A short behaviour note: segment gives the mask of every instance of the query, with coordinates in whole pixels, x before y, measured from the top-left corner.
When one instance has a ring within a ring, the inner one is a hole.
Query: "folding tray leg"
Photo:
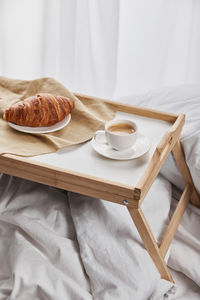
[[[172,150],[177,165],[182,175],[184,181],[186,185],[189,184],[190,184],[192,190],[191,191],[191,202],[196,206],[200,208],[200,198],[196,189],[194,185],[193,180],[191,176],[190,172],[185,160],[185,156],[184,153],[180,140],[178,140]]]
[[[162,240],[160,246],[160,250],[163,257],[165,257],[165,256],[174,236],[185,210],[190,200],[195,206],[200,207],[200,198],[196,189],[194,185],[193,180],[186,162],[184,152],[180,140],[177,140],[172,150],[175,159],[180,172],[182,176],[185,183],[185,188],[179,200],[176,208],[169,224],[165,232]]]
[[[183,192],[176,208],[168,226],[166,229],[161,242],[160,245],[160,250],[163,257],[165,257],[166,254],[174,236],[178,226],[180,222],[188,203],[191,195],[191,189],[189,184],[187,184]]]
[[[161,275],[161,278],[165,279],[169,281],[174,282],[169,270],[165,262],[164,258],[166,254],[174,236],[188,203],[190,199],[195,206],[200,207],[200,198],[196,190],[188,167],[186,163],[185,158],[184,152],[181,144],[178,139],[172,150],[174,156],[178,167],[181,173],[183,178],[186,185],[184,190],[169,224],[165,232],[159,248],[145,217],[140,207],[138,208],[127,207],[134,223],[138,231],[146,249],[151,257]]]
[[[161,278],[165,279],[169,281],[174,282],[169,270],[166,264],[159,248],[149,226],[143,213],[140,207],[135,209],[130,207],[128,207],[129,212],[136,227],[138,231],[146,249],[151,257],[153,261],[161,275]]]

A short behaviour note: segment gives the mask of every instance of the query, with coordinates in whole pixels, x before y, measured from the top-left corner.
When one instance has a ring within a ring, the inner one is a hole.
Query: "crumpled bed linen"
[[[176,290],[175,295],[172,284],[159,279],[159,275],[151,260],[148,256],[129,216],[127,216],[125,207],[111,203],[95,199],[90,206],[92,198],[82,199],[81,207],[86,207],[80,212],[79,200],[84,196],[76,195],[75,201],[70,200],[73,217],[78,235],[79,245],[77,242],[75,229],[71,216],[66,195],[63,191],[52,188],[6,175],[0,175],[0,299],[18,300],[33,299],[104,299],[137,299],[136,295],[145,295],[143,299],[159,300],[164,299],[172,300],[174,299],[187,300],[191,298],[197,300],[200,295],[200,289],[191,281],[179,273],[172,271],[176,284]],[[187,209],[172,245],[168,262],[171,267],[186,274],[199,284],[199,236],[198,232],[199,210],[191,206]],[[159,238],[163,231],[162,218],[167,219],[165,214],[171,194],[169,182],[159,177],[160,182],[156,181],[153,186],[151,193],[143,204],[145,213],[154,233]],[[156,214],[151,219],[156,202],[160,202],[165,205],[160,205]],[[93,252],[89,251],[93,255],[84,255],[90,247]],[[78,222],[84,218],[87,212],[88,216],[83,223]],[[155,195],[155,191],[160,185],[160,193]],[[191,255],[185,256],[185,252],[189,250]],[[137,253],[142,254],[142,258],[134,255]],[[102,223],[100,228],[93,226]],[[128,260],[131,265],[122,263]],[[176,200],[173,200],[172,210],[174,207]],[[145,274],[150,272],[149,279]],[[111,260],[109,255],[113,249]],[[89,275],[89,280],[86,273],[84,267]],[[126,217],[125,224],[122,217]],[[81,257],[79,251],[79,246],[81,250]],[[98,290],[102,291],[98,296]],[[131,226],[126,228],[127,223]],[[125,252],[123,248],[130,251]],[[107,239],[111,236],[111,241]],[[101,230],[102,234],[98,235]],[[94,271],[99,268],[98,272]]]
[[[172,243],[171,252],[170,257],[168,261],[169,266],[175,270],[181,272],[191,279],[200,287],[200,226],[200,209],[190,204],[189,204],[183,216]],[[175,209],[177,204],[177,200],[173,199],[170,215],[171,213],[171,216]],[[174,198],[179,199],[181,194],[177,189],[174,189]],[[199,300],[200,298],[200,288],[199,290]]]
[[[175,271],[174,269],[170,269],[172,275],[175,282],[176,288],[175,294],[173,295],[167,295],[170,296],[166,299],[169,300],[199,300],[200,298],[200,287],[195,284],[194,282],[185,275],[183,273]]]
[[[134,299],[147,300],[160,280],[160,276],[157,270],[143,245],[132,221],[125,207],[101,200],[70,194],[70,212],[67,201],[66,192],[28,181],[5,175],[0,175],[0,234],[1,238],[0,251],[0,299],[18,300],[69,299],[117,299],[130,300]],[[144,212],[157,238],[159,238],[168,220],[171,196],[171,184],[160,176],[156,181],[143,204]],[[155,214],[154,205],[158,206]],[[72,221],[71,212],[75,225],[75,229]],[[79,239],[77,244],[76,233]]]
[[[0,246],[0,299],[19,300],[41,300],[92,299],[89,282],[81,261],[79,251],[79,247],[76,239],[76,235],[67,202],[66,194],[59,190],[35,183],[6,175],[0,175],[0,237],[1,241]]]
[[[95,300],[109,300],[113,299],[130,300],[147,300],[152,294],[157,286],[157,293],[151,299],[155,300],[160,299],[172,288],[173,284],[168,282],[163,285],[165,289],[161,290],[157,285],[161,277],[149,255],[145,249],[138,233],[126,207],[121,205],[73,193],[69,193],[69,202],[80,248],[80,254],[87,274],[90,280],[92,293]],[[150,190],[142,205],[143,211],[157,240],[160,240],[164,230],[169,221],[168,216],[171,200],[171,186],[169,182],[160,175],[155,181]],[[159,295],[159,299],[156,295]]]

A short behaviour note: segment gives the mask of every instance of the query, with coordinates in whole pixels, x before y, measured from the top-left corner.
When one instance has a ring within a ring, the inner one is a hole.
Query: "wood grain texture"
[[[181,197],[176,208],[174,213],[168,226],[164,234],[162,241],[160,245],[160,250],[163,257],[165,257],[169,247],[171,243],[176,231],[179,224],[186,208],[190,198],[191,194],[191,189],[189,184],[187,184]]]
[[[180,140],[178,140],[175,145],[172,151],[178,167],[185,183],[186,184],[188,184],[189,183],[192,189],[191,194],[191,199],[190,199],[193,204],[199,208],[200,208],[200,198],[196,189],[194,185],[192,177],[190,173],[190,171],[186,163],[184,151],[181,143]]]
[[[67,190],[102,199],[124,205],[124,200],[128,201],[130,206],[134,207],[138,207],[138,201],[134,201],[133,198],[134,188],[131,186],[114,182],[96,177],[83,174],[42,163],[33,161],[22,157],[18,157],[10,154],[5,154],[7,155],[0,156],[0,172],[8,174],[44,184]]]
[[[140,191],[141,189],[140,206],[149,189],[153,183],[169,154],[172,150],[174,146],[180,135],[183,125],[184,125],[185,115],[181,114],[178,118],[174,124],[166,133],[159,144],[156,148],[152,158],[143,175],[140,179],[136,186]]]
[[[97,97],[89,96],[77,93],[74,93],[75,96],[81,100],[86,100],[95,99],[99,101],[111,104],[115,109],[122,112],[134,114],[150,118],[166,121],[172,123],[174,123],[178,117],[179,116],[171,113],[168,113],[147,108],[130,105],[118,102],[116,102],[101,98]]]
[[[138,231],[146,249],[151,257],[153,261],[161,275],[161,278],[173,282],[173,279],[161,253],[159,248],[153,235],[142,211],[140,207],[139,209],[128,208],[129,212],[136,227]]]

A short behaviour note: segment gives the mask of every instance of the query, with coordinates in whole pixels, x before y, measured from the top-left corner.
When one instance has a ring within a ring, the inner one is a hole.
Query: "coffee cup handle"
[[[105,135],[105,131],[103,130],[99,130],[97,131],[96,131],[94,135],[94,139],[97,143],[102,144],[107,144],[106,138]]]

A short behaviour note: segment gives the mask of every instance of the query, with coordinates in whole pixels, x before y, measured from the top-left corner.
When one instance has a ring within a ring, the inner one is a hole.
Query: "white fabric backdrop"
[[[120,28],[119,41],[118,68],[116,90],[116,95],[126,95],[146,91],[149,89],[154,89],[165,86],[193,83],[200,83],[200,1],[196,0],[122,0],[120,8]]]
[[[162,86],[193,83],[200,83],[200,41],[199,37],[200,31],[200,0],[108,0],[0,0],[0,74],[8,77],[28,79],[44,76],[51,76],[64,83],[72,90],[95,95],[110,97],[142,92]]]
[[[72,90],[80,91],[91,94],[105,94],[110,96],[113,92],[115,84],[118,35],[118,22],[119,0],[104,0],[102,1],[90,0],[2,0],[0,2],[0,72],[3,76],[26,79],[30,79],[43,76],[51,76],[64,83]]]

